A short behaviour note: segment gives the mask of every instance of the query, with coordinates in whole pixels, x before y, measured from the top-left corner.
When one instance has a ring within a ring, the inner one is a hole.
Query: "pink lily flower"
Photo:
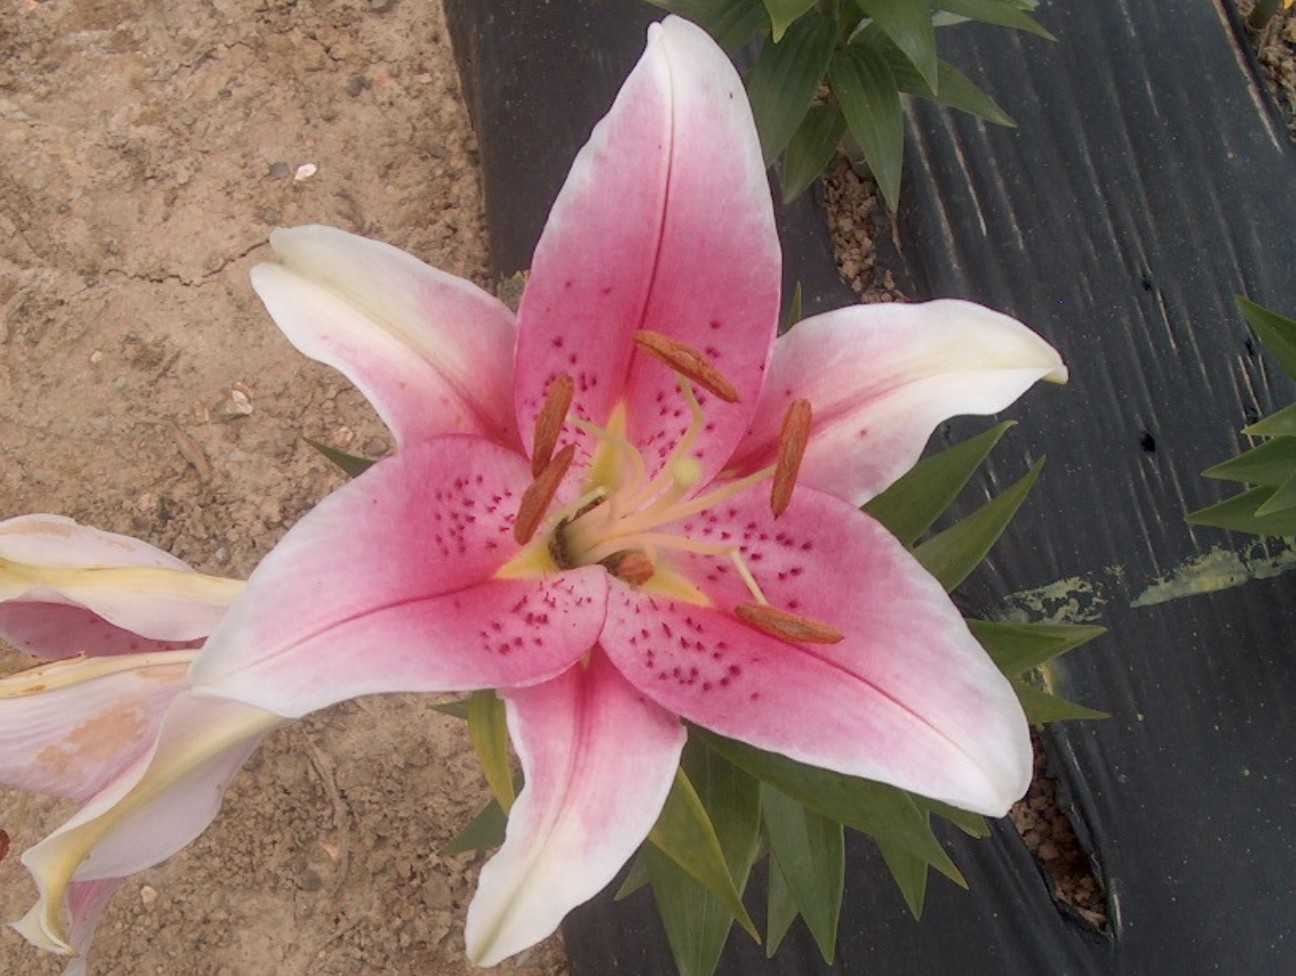
[[[57,515],[31,515],[0,522],[0,640],[39,660],[38,665],[0,680],[0,782],[25,790],[77,799],[85,805],[67,822],[21,857],[37,884],[40,900],[14,927],[37,947],[73,957],[63,976],[84,976],[86,951],[103,908],[128,875],[163,861],[197,836],[216,816],[224,786],[269,731],[284,723],[280,716],[236,702],[193,698],[186,674],[200,644],[244,587],[242,582],[202,575],[160,550],[132,538],[85,527]]]
[[[501,848],[485,866],[466,922],[469,957],[489,966],[549,935],[569,910],[599,892],[643,841],[665,801],[691,723],[819,767],[888,783],[989,815],[1002,815],[1029,783],[1031,760],[1026,721],[1014,695],[935,580],[859,506],[914,463],[933,428],[950,415],[1000,411],[1039,379],[1066,380],[1057,352],[1015,320],[966,302],[852,307],[807,320],[776,342],[781,258],[759,146],[741,81],[723,54],[700,29],[673,17],[650,29],[646,52],[575,162],[538,246],[517,320],[491,296],[390,247],[319,226],[275,232],[276,263],[254,269],[254,285],[280,327],[301,350],[346,372],[392,428],[400,450],[318,505],[264,560],[192,665],[194,688],[290,717],[371,692],[498,689],[525,779]]]

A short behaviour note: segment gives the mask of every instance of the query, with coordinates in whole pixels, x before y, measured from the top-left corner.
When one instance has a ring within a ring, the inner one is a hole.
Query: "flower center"
[[[650,472],[641,452],[625,435],[625,408],[618,407],[603,427],[569,414],[573,383],[564,375],[552,383],[537,421],[532,454],[535,479],[523,497],[514,527],[516,540],[525,546],[543,530],[529,554],[545,553],[559,570],[598,564],[631,587],[644,586],[703,605],[712,603],[689,579],[672,568],[669,552],[688,553],[730,561],[755,601],[735,606],[735,614],[753,628],[801,642],[834,643],[843,635],[826,625],[772,607],[737,546],[690,538],[669,527],[723,503],[758,483],[772,479],[771,508],[776,519],[789,506],[813,417],[807,400],[794,401],[784,420],[777,463],[740,478],[716,481],[701,492],[694,493],[704,471],[693,451],[706,424],[694,384],[731,403],[738,398],[734,387],[698,350],[658,333],[642,332],[635,338],[641,348],[671,367],[691,418],[682,436],[655,472]],[[555,451],[563,423],[571,424],[597,442],[582,495],[551,513],[551,503],[574,458],[576,444]]]

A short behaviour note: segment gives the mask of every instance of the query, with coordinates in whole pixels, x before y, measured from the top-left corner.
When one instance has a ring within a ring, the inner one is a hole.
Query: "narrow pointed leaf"
[[[504,841],[507,824],[507,816],[496,799],[491,799],[474,818],[441,852],[447,857],[474,851],[499,847]]]
[[[1014,422],[1006,421],[978,435],[922,460],[887,489],[867,503],[865,510],[883,524],[907,546],[912,546],[915,541],[949,506],[963,489],[982,462]]]
[[[1086,707],[1051,694],[1019,678],[1009,678],[1010,682],[1017,693],[1028,720],[1033,724],[1041,724],[1059,721],[1086,719],[1104,719],[1109,717],[1108,713]]]
[[[928,865],[921,859],[894,844],[878,840],[879,850],[909,909],[915,920],[920,920],[922,916],[928,877]]]
[[[744,905],[729,870],[712,821],[686,774],[679,769],[665,805],[648,839],[715,896],[753,938],[759,941],[759,934]]]
[[[941,61],[938,70],[938,82],[935,99],[940,103],[1002,126],[1015,127],[1016,123],[994,100],[991,96],[947,62]]]
[[[1261,444],[1234,458],[1216,465],[1202,472],[1204,477],[1275,488],[1286,482],[1296,468],[1296,437],[1278,437]]]
[[[864,11],[900,50],[931,87],[937,88],[938,63],[934,28],[929,7],[926,3],[915,3],[911,0],[855,0],[857,6]]]
[[[1238,297],[1238,304],[1249,323],[1269,351],[1277,360],[1289,377],[1296,381],[1296,321],[1257,304],[1244,297]]]
[[[1219,503],[1190,513],[1186,518],[1189,523],[1207,525],[1232,530],[1270,536],[1287,536],[1296,534],[1296,511],[1290,510],[1262,517],[1256,515],[1257,510],[1272,497],[1274,489],[1267,487],[1258,487],[1234,496]]]
[[[816,0],[764,0],[764,6],[768,12],[772,29],[772,37],[775,42],[780,41],[794,21],[815,6]]]
[[[795,326],[803,317],[803,293],[800,281],[795,284],[794,290],[780,328],[780,334]]]
[[[896,210],[901,185],[903,152],[903,119],[898,87],[888,63],[859,45],[853,44],[835,55],[829,71],[831,86],[846,120],[848,130],[859,144],[890,210]]]
[[[798,913],[786,880],[777,862],[772,858],[767,860],[768,867],[766,937],[766,955],[768,959],[773,957]]]
[[[780,42],[767,39],[747,80],[748,92],[766,166],[770,165],[787,144],[804,118],[817,88],[827,69],[837,37],[837,28],[832,20],[816,12],[812,12],[793,23]]]
[[[1033,465],[1026,475],[962,521],[924,542],[914,550],[915,557],[950,591],[957,587],[983,559],[1022,504],[1038,476],[1043,464],[1042,460]]]
[[[1018,624],[970,619],[966,621],[970,630],[997,665],[1006,675],[1015,676],[1035,668],[1105,633],[1105,628],[1099,626],[1037,623]]]
[[[768,13],[760,0],[649,0],[653,5],[686,18],[703,27],[722,48],[731,51],[741,46],[757,31],[769,25]]]
[[[690,731],[731,762],[820,814],[874,837],[883,837],[914,853],[961,886],[967,887],[963,877],[932,833],[922,812],[907,793],[893,787],[800,764],[783,756],[765,752],[696,728]]]
[[[615,901],[623,900],[650,883],[651,879],[647,860],[642,849],[636,856],[628,873],[614,896]]]
[[[362,474],[375,463],[374,459],[348,453],[325,443],[308,437],[303,437],[304,441],[327,459],[332,462],[350,477],[354,478]]]
[[[1243,433],[1254,436],[1278,437],[1283,436],[1296,436],[1296,404],[1292,404],[1280,410],[1243,429]]]
[[[713,976],[731,925],[732,917],[707,890],[674,861],[650,844],[642,848],[660,918],[665,929],[678,976]]]
[[[999,0],[936,0],[935,6],[939,9],[971,20],[1030,33],[1051,41],[1056,40],[1054,36],[1027,13]]]
[[[762,818],[769,838],[771,861],[776,862],[798,911],[805,920],[826,962],[831,965],[834,958],[844,882],[844,840],[841,823],[806,809],[804,805],[766,784],[762,789]]]
[[[786,148],[781,178],[783,202],[788,204],[799,197],[823,171],[833,156],[846,130],[846,122],[839,105],[833,104],[811,106]]]
[[[919,807],[948,820],[969,836],[980,838],[988,837],[991,833],[989,825],[985,817],[979,814],[957,808],[941,802],[925,798],[915,797],[915,801]]]
[[[483,769],[483,773],[492,792],[506,815],[516,798],[508,749],[509,742],[504,702],[491,690],[474,692],[468,699],[468,726],[470,737]]]
[[[1294,466],[1291,475],[1284,483],[1275,488],[1270,498],[1257,508],[1256,513],[1257,517],[1267,517],[1291,510],[1296,507],[1296,466]]]
[[[469,716],[469,703],[468,699],[458,699],[434,704],[430,707],[435,711],[456,718],[463,720],[467,720]]]

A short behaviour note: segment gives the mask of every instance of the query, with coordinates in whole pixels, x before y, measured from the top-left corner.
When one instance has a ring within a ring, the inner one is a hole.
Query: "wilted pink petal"
[[[686,737],[680,722],[629,685],[599,653],[544,684],[505,692],[511,739],[520,758],[526,783],[510,813],[506,842],[482,869],[477,892],[470,907],[465,935],[470,958],[479,965],[490,966],[550,935],[568,911],[597,894],[633,854],[654,823],[670,789]]]

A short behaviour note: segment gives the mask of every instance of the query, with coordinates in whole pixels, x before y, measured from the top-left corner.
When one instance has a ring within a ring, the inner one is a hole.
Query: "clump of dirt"
[[[1296,138],[1296,6],[1275,15],[1264,29],[1249,32],[1261,67],[1278,101],[1286,110],[1290,133]],[[1254,0],[1238,0],[1238,11],[1245,20],[1255,5]]]
[[[321,222],[389,241],[444,269],[485,284],[487,263],[473,142],[439,4],[340,0],[216,0],[178,5],[132,0],[13,0],[0,10],[0,516],[45,511],[142,538],[211,573],[245,577],[295,520],[342,481],[342,475],[302,441],[302,434],[372,456],[390,450],[390,436],[348,381],[298,355],[275,329],[248,285],[249,267],[271,256],[264,242],[273,226]],[[351,701],[273,735],[236,781],[214,826],[170,862],[133,878],[111,903],[90,956],[90,976],[145,973],[195,976],[468,974],[461,929],[482,857],[439,853],[488,798],[464,729],[419,697],[390,696]],[[0,865],[0,921],[21,917],[36,895],[17,857],[68,816],[72,806],[0,790],[0,824],[14,847]],[[52,976],[67,962],[37,952],[6,927],[0,930],[0,972]],[[560,943],[553,939],[501,968],[503,972],[547,976],[567,971]],[[0,670],[18,663],[0,650]]]
[[[841,276],[863,303],[902,301],[906,298],[896,284],[892,273],[879,258],[876,241],[891,233],[892,222],[875,182],[869,177],[860,175],[843,154],[837,154],[824,175],[825,196],[836,263]]]

